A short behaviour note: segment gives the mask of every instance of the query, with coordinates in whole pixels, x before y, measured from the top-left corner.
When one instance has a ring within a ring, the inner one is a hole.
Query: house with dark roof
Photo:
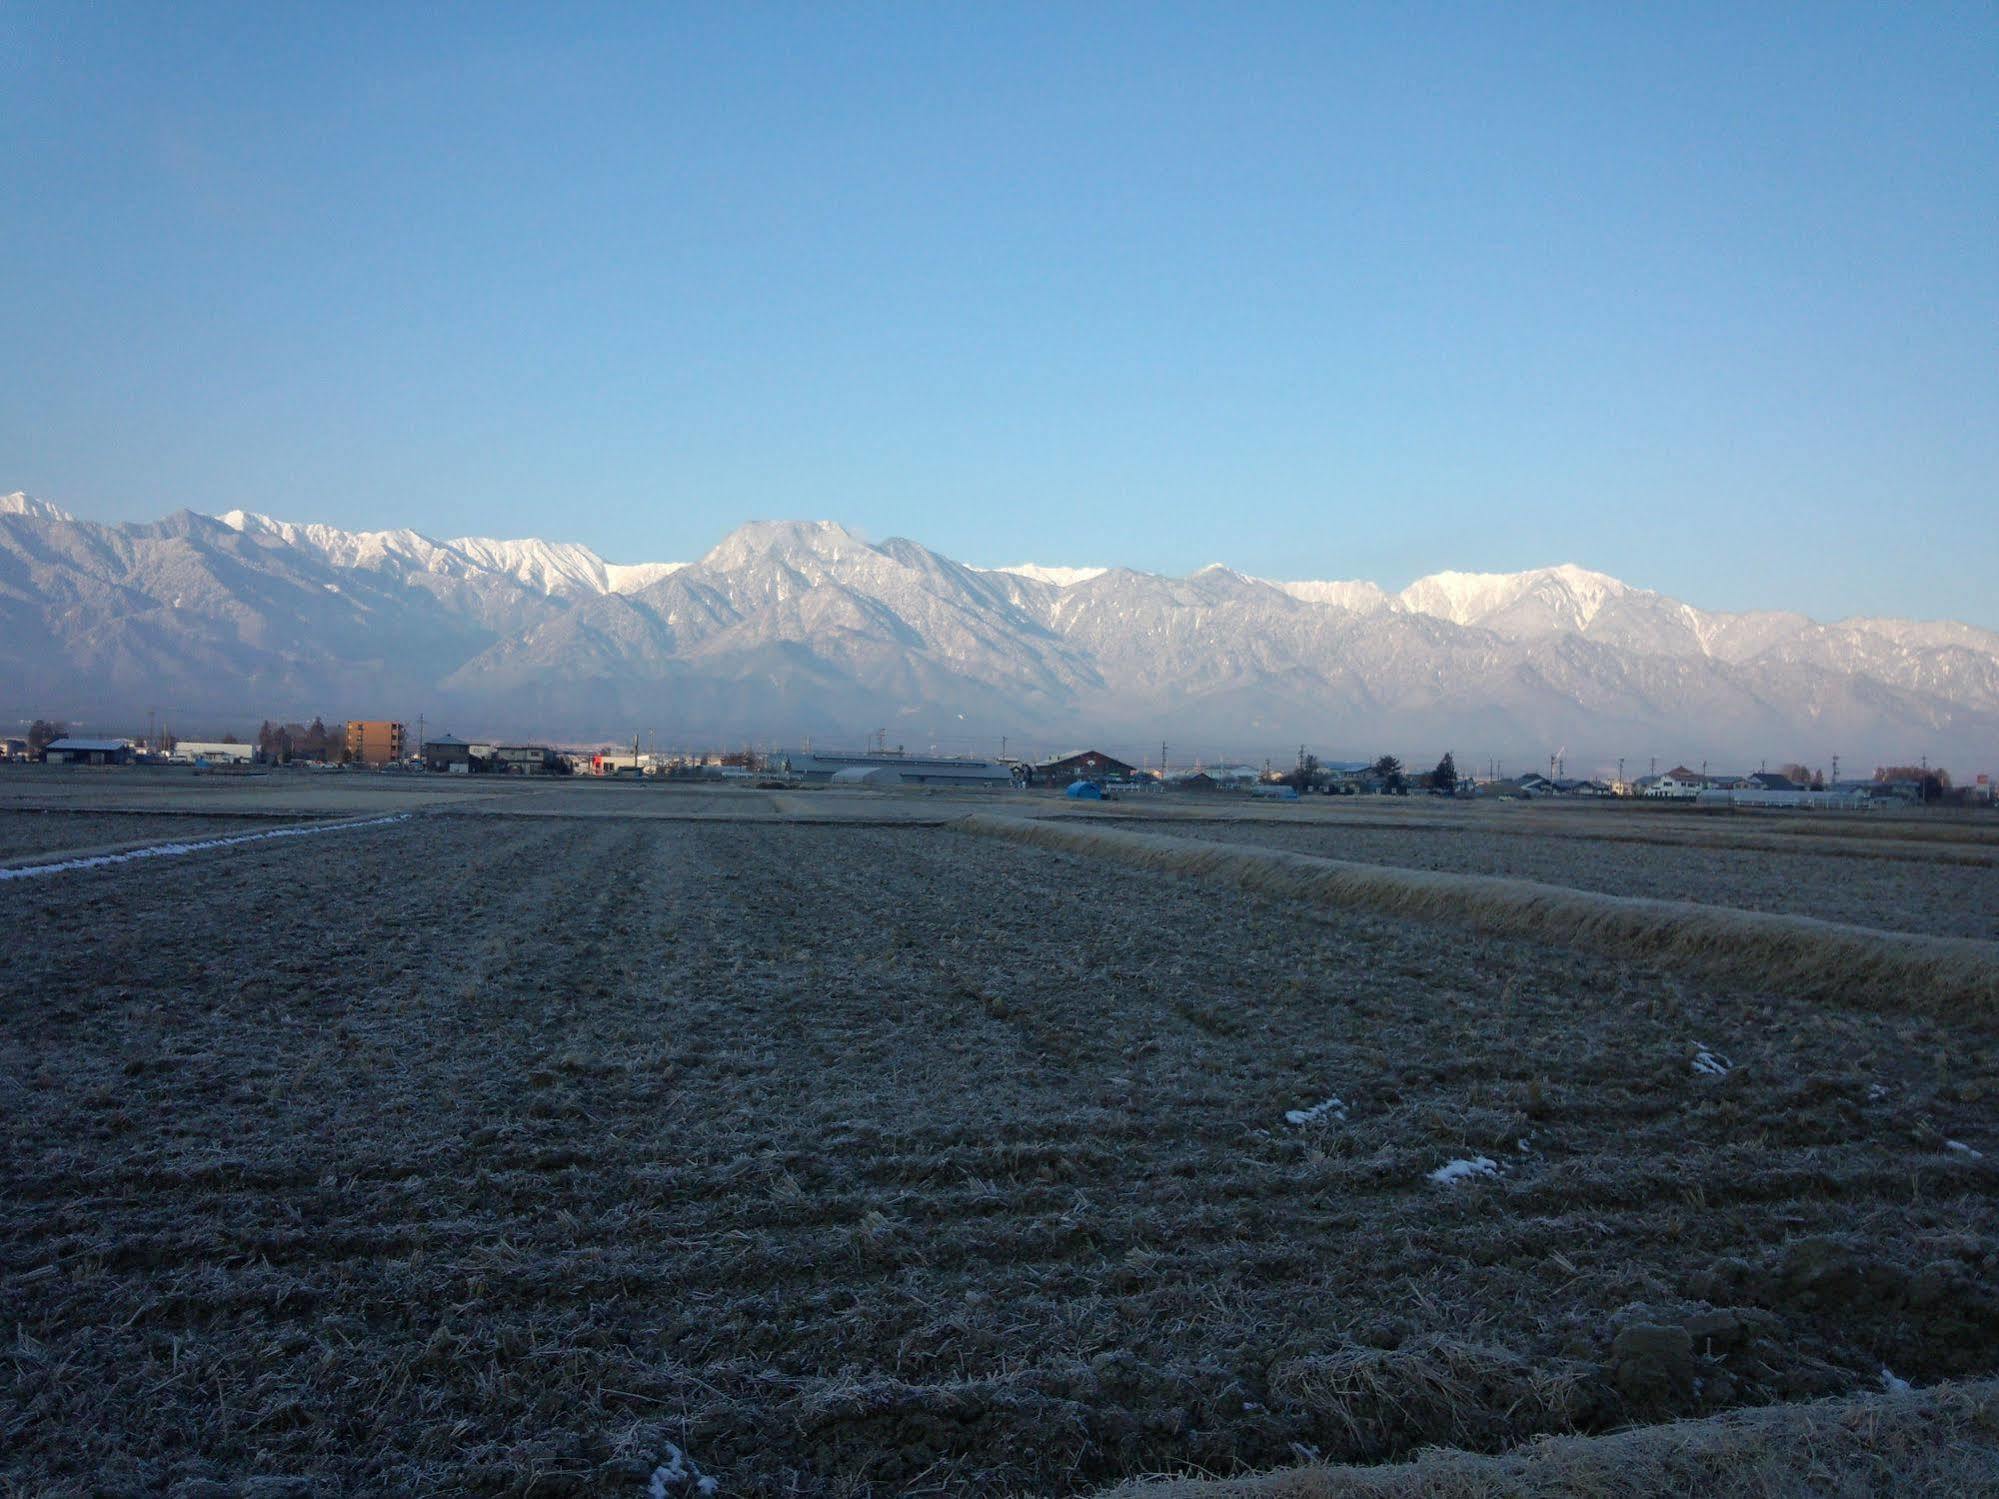
[[[1037,763],[1030,768],[1031,784],[1065,787],[1075,782],[1086,780],[1101,784],[1106,781],[1126,779],[1134,773],[1136,767],[1099,751],[1080,750]]]
[[[433,771],[467,773],[471,768],[470,744],[448,733],[425,741],[423,748],[423,761],[426,769]]]
[[[536,745],[498,745],[490,747],[490,753],[483,756],[475,755],[474,760],[483,759],[494,773],[528,775],[559,774],[564,768],[562,758],[551,747]]]

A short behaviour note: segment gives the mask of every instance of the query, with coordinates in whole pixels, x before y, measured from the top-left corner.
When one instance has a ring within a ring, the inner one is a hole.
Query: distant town
[[[646,748],[639,734],[628,744],[585,748],[463,739],[447,731],[431,735],[397,720],[348,720],[329,725],[317,717],[310,724],[265,722],[253,738],[184,739],[162,728],[139,737],[74,735],[63,721],[34,719],[23,736],[0,739],[0,762],[132,767],[178,765],[223,775],[279,769],[466,775],[615,777],[671,781],[748,782],[774,786],[919,786],[1006,789],[1044,788],[1085,799],[1166,794],[1234,795],[1288,800],[1306,796],[1420,796],[1528,801],[1542,799],[1642,799],[1773,808],[1863,809],[1882,806],[1993,805],[1993,777],[1982,772],[1962,783],[1927,763],[1876,766],[1867,776],[1842,775],[1837,757],[1826,768],[1788,762],[1743,773],[1677,764],[1627,776],[1623,762],[1611,776],[1569,776],[1560,753],[1549,756],[1547,772],[1506,773],[1497,761],[1469,771],[1448,751],[1429,769],[1413,769],[1391,754],[1367,762],[1322,759],[1302,745],[1291,763],[1190,760],[1176,766],[1163,743],[1156,762],[1137,764],[1101,749],[1081,748],[1043,757],[942,755],[888,746],[885,731],[860,750],[750,748],[664,751]]]

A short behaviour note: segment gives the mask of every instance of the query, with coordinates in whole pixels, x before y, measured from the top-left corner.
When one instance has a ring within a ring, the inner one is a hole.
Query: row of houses
[[[1660,775],[1641,777],[1624,793],[1655,800],[1725,802],[1732,805],[1842,807],[1872,805],[1882,803],[1918,803],[1923,799],[1922,783],[1912,780],[1848,780],[1803,784],[1782,773],[1762,771],[1744,774],[1696,772],[1682,765]]]
[[[1655,799],[1693,799],[1707,792],[1790,792],[1808,789],[1782,773],[1762,771],[1745,774],[1697,772],[1679,765],[1666,773],[1640,777],[1623,793]]]
[[[424,742],[421,749],[421,762],[427,770],[453,774],[547,775],[568,773],[573,767],[560,753],[548,746],[468,742],[447,733]]]
[[[562,752],[545,745],[466,741],[447,733],[424,742],[416,756],[409,755],[407,730],[401,722],[354,720],[331,733],[289,724],[274,732],[294,759],[302,742],[319,748],[306,756],[376,767],[409,764],[448,774],[649,776],[671,779],[751,780],[765,774],[803,783],[972,787],[1034,786],[1062,790],[1081,784],[1121,792],[1227,792],[1267,794],[1276,783],[1314,793],[1365,794],[1398,791],[1505,799],[1630,797],[1754,806],[1849,807],[1924,801],[1926,786],[1916,779],[1895,778],[1803,785],[1778,772],[1716,773],[1681,767],[1627,781],[1526,774],[1507,779],[1459,780],[1454,788],[1432,785],[1430,773],[1384,775],[1372,762],[1301,761],[1301,770],[1279,777],[1266,767],[1237,763],[1201,765],[1159,774],[1097,749],[1081,749],[1039,760],[923,755],[878,749],[862,752],[779,750],[755,763],[745,754],[717,764],[632,751]],[[67,737],[50,742],[41,756],[52,763],[79,765],[161,764],[236,765],[278,757],[243,742],[178,740],[167,750],[151,750],[128,739]],[[0,758],[32,758],[27,740],[0,740]],[[1961,799],[1990,800],[1990,787],[1982,777]]]
[[[199,740],[161,735],[158,740],[64,735],[49,740],[37,753],[29,740],[0,740],[0,759],[42,759],[48,763],[82,765],[172,764],[191,765],[237,765],[288,758],[343,761],[372,765],[392,764],[405,758],[405,726],[394,721],[349,721],[329,731],[317,722],[309,729],[303,725],[265,726],[261,744],[230,739]]]
[[[1923,802],[1925,786],[1918,780],[1901,778],[1800,782],[1778,772],[1723,773],[1701,772],[1679,765],[1666,772],[1642,776],[1629,781],[1557,778],[1531,773],[1510,779],[1480,781],[1476,793],[1486,797],[1531,799],[1549,797],[1582,798],[1628,797],[1657,801],[1678,801],[1741,806],[1847,808]],[[1973,788],[1972,800],[1984,800],[1982,777],[1979,788]]]

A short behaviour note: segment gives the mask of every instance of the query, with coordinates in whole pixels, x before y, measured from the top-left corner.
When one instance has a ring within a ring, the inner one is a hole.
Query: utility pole
[[[425,717],[420,713],[419,718],[418,757],[423,758],[425,743]]]
[[[1621,786],[1625,780],[1625,761],[1624,757],[1620,757],[1618,763],[1618,780]]]
[[[1163,739],[1160,746],[1160,766],[1162,778],[1168,772],[1168,745]]]
[[[1836,753],[1831,756],[1832,776],[1832,784],[1837,785],[1839,778],[1839,755]]]

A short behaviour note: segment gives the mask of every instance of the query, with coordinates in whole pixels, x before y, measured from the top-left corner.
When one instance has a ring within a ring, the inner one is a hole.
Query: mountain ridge
[[[0,666],[30,709],[120,711],[166,699],[198,711],[411,716],[429,709],[499,732],[589,737],[665,720],[708,737],[850,734],[894,724],[913,742],[974,743],[999,737],[1156,743],[1159,733],[1250,752],[1309,742],[1332,754],[1388,748],[1536,759],[1558,747],[1610,755],[1894,758],[1919,753],[1976,764],[1999,739],[1999,633],[1957,622],[1854,617],[1824,624],[1792,611],[1711,612],[1571,563],[1510,573],[1439,572],[1392,593],[1365,580],[1266,581],[1218,564],[1178,578],[1123,568],[973,568],[902,537],[874,543],[835,521],[767,521],[737,527],[694,563],[615,564],[578,543],[348,531],[236,511],[106,527],[19,493],[0,498]]]

